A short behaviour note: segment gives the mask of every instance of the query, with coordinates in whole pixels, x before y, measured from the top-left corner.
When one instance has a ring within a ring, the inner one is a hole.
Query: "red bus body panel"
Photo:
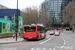
[[[36,32],[25,32],[24,35],[24,37],[36,37],[37,36]]]
[[[35,32],[28,32],[23,33],[24,35],[24,37],[37,37],[37,26],[36,24],[36,28]],[[24,32],[25,28],[23,31]]]
[[[25,28],[24,27],[26,26],[23,26],[23,37],[26,39],[35,39],[42,38],[46,37],[46,33],[38,33],[38,25],[36,25],[36,29],[35,32],[25,32]]]

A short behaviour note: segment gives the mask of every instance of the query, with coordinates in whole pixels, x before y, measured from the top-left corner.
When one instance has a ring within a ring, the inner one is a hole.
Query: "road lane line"
[[[39,50],[39,48],[36,49]]]
[[[47,41],[51,40],[52,36],[53,37],[52,35],[49,39],[43,42],[39,43],[40,44],[46,43]]]
[[[66,43],[65,39],[61,36],[64,41],[64,43],[61,47],[61,50],[63,48]]]
[[[34,48],[30,49],[33,50],[34,50]]]
[[[45,50],[45,48],[42,49]]]
[[[48,49],[51,50],[51,49],[52,48]]]
[[[54,48],[54,50],[55,50],[55,49]]]

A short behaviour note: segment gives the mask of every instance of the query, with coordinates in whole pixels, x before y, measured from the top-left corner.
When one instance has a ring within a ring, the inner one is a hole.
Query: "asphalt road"
[[[21,42],[17,43],[5,44],[1,44],[0,46],[0,50],[71,50],[75,49],[75,34],[74,34],[70,31],[64,31],[64,32],[60,34],[60,36],[49,35],[49,31],[46,33],[47,35],[46,39],[43,39],[38,41],[34,40],[30,41],[25,40]],[[65,35],[62,35],[63,34]]]

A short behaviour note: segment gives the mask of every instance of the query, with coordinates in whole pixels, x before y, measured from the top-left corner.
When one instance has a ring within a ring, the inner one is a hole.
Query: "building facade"
[[[71,2],[73,0],[46,0],[42,3],[41,8],[42,9],[44,9],[51,17],[51,24],[54,25],[61,25],[62,23],[62,19],[61,21],[62,17],[62,14],[60,14],[64,11],[64,7],[68,5],[70,1]]]
[[[2,5],[0,5],[0,9],[10,9]]]

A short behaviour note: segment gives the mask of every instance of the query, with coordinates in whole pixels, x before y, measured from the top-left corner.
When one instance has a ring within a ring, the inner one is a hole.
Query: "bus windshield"
[[[37,27],[25,27],[25,32],[35,32],[36,28]]]

